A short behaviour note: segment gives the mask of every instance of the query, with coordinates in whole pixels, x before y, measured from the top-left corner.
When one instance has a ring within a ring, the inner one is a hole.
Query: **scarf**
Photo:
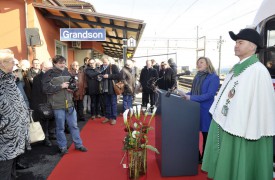
[[[246,60],[242,63],[238,63],[235,65],[234,66],[230,72],[232,72],[233,70],[234,76],[235,77],[236,77],[240,75],[243,71],[253,64],[259,61],[257,57],[255,56],[257,55],[253,55],[248,59]]]
[[[203,82],[209,73],[204,71],[200,72],[200,70],[196,75],[192,84],[191,93],[191,95],[200,95],[201,93],[201,87]]]

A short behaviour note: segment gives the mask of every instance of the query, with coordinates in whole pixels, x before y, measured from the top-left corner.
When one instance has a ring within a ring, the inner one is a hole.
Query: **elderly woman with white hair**
[[[19,155],[24,153],[25,147],[29,147],[29,137],[28,124],[29,118],[28,113],[28,109],[20,92],[16,85],[14,75],[12,74],[13,68],[15,64],[14,55],[12,51],[8,49],[0,49],[0,113],[1,114],[0,119],[0,172],[2,180],[8,180],[16,178],[16,159]]]

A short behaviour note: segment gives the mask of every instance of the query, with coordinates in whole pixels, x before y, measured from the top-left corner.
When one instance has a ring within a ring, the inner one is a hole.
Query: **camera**
[[[101,69],[103,70],[98,71],[99,73],[99,75],[97,75],[97,79],[98,81],[102,81],[103,77],[103,74],[105,70]]]
[[[71,78],[69,80],[69,84],[68,89],[72,90],[73,91],[77,91],[78,90],[77,83],[78,78],[75,76],[71,76]]]
[[[97,81],[102,81],[103,77],[102,73],[101,75],[100,73],[97,77]]]

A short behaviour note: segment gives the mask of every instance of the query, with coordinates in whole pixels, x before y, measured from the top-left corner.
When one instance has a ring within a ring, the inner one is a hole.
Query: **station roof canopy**
[[[86,11],[64,7],[48,5],[40,3],[33,3],[33,6],[41,11],[42,15],[46,18],[51,19],[55,22],[58,27],[63,28],[102,28],[106,29],[106,41],[101,42],[104,50],[104,54],[112,57],[119,58],[123,58],[123,39],[135,38],[137,46],[133,48],[127,48],[127,54],[131,54],[134,55],[139,42],[146,24],[141,20],[133,19],[93,12]],[[125,32],[125,37],[123,36],[123,32]]]

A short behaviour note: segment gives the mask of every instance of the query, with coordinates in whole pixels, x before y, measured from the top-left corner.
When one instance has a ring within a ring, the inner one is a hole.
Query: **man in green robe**
[[[273,179],[273,137],[275,134],[275,95],[270,75],[264,65],[260,63],[255,54],[257,50],[261,49],[262,42],[260,36],[256,30],[246,28],[242,30],[237,34],[229,32],[231,38],[236,41],[235,48],[235,55],[239,57],[240,62],[235,65],[227,76],[212,106],[210,110],[213,119],[211,123],[205,150],[203,162],[202,166],[202,170],[207,172],[209,178],[217,180],[269,180]]]

